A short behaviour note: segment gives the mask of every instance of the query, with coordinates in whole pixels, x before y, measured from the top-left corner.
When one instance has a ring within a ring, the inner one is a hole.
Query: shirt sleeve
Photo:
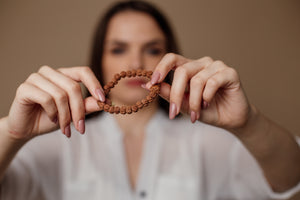
[[[280,193],[274,192],[271,187],[268,183],[263,173],[263,171],[258,164],[255,159],[242,144],[238,142],[235,147],[233,154],[234,154],[232,166],[233,174],[231,183],[233,184],[232,187],[234,187],[236,191],[240,191],[240,195],[239,193],[238,196],[243,197],[245,196],[250,197],[255,194],[263,199],[288,199],[300,191],[300,183],[288,190],[284,192]],[[298,136],[296,139],[299,145],[300,143]]]
[[[8,168],[1,184],[1,200],[33,199],[60,199],[60,173],[60,160],[59,153],[61,148],[60,141],[60,137],[57,132],[45,135],[36,137],[27,143],[18,153]]]

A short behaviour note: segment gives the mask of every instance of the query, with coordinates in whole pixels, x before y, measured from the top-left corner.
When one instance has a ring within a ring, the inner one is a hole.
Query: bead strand
[[[134,105],[129,106],[122,105],[124,106],[116,106],[106,103],[98,101],[98,105],[101,111],[102,110],[103,110],[112,114],[129,114],[137,112],[144,107],[148,106],[158,95],[160,91],[160,84],[155,84],[157,85],[153,85],[150,89],[150,93],[143,99],[135,103]],[[113,79],[103,87],[105,95],[107,96],[112,88],[117,85],[119,80],[126,77],[128,78],[137,76],[144,77],[151,79],[152,73],[154,72],[139,69],[137,70],[133,70],[123,71],[114,75]]]

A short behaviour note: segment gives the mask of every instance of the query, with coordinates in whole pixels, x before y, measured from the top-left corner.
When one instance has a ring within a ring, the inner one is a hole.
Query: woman
[[[1,194],[4,199],[131,199],[135,198],[164,199],[256,199],[285,198],[299,190],[300,170],[300,154],[299,147],[291,134],[266,118],[247,100],[236,71],[219,61],[215,61],[208,57],[192,60],[176,54],[177,50],[172,33],[163,16],[153,7],[147,3],[136,1],[117,3],[106,14],[98,27],[93,47],[91,67],[74,67],[55,70],[47,66],[42,66],[37,73],[33,73],[18,89],[8,116],[0,120],[0,160]],[[144,97],[153,83],[162,83],[160,96],[170,103],[169,118],[174,119],[179,113],[190,114],[191,123],[185,119],[169,120],[159,107],[165,107],[165,103],[155,101],[145,108],[134,114],[127,116],[102,113],[85,120],[85,114],[100,111],[96,101],[105,101],[102,86],[113,78],[113,74],[129,69],[145,69],[154,71],[151,81],[140,78],[126,79],[120,82],[111,92],[109,97],[116,105],[133,104]],[[83,82],[92,96],[83,99],[78,82]],[[174,70],[174,77],[171,85],[163,80]],[[59,131],[39,137],[35,137],[58,129],[70,139],[63,138]],[[79,132],[87,135],[81,136],[74,132]]]

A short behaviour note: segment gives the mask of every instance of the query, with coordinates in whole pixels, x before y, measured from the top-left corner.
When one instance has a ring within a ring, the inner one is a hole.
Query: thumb
[[[86,114],[89,114],[93,112],[100,111],[100,109],[97,103],[98,100],[96,99],[92,96],[91,96],[89,97],[88,97],[84,99],[85,109]]]

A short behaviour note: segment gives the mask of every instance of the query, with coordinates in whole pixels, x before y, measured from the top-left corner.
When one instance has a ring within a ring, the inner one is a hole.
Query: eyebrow
[[[127,42],[119,40],[114,40],[116,39],[112,40],[105,41],[105,45],[109,44],[110,45],[115,45],[126,46],[127,44]],[[150,46],[160,44],[165,44],[165,41],[161,39],[156,39],[152,40],[148,42],[147,42],[142,46]]]

